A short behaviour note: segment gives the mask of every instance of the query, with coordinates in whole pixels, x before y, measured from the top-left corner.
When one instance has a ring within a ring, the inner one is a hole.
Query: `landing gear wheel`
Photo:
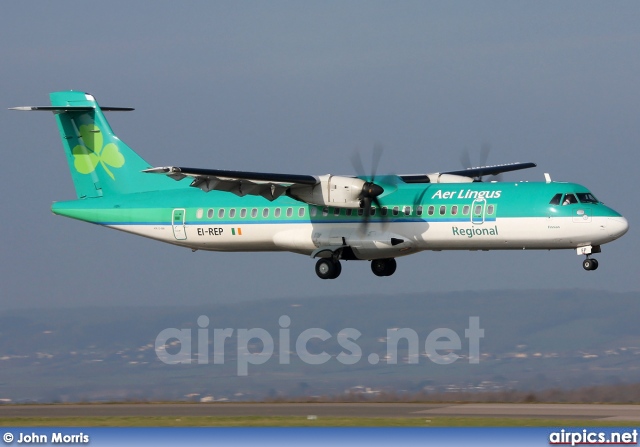
[[[381,277],[384,276],[386,264],[385,259],[375,259],[371,261],[371,269],[373,273],[377,276]]]
[[[584,269],[588,271],[592,271],[597,269],[598,267],[598,261],[595,259],[592,259],[588,258],[584,260],[582,264]]]
[[[333,260],[334,268],[335,266],[335,271],[331,279],[335,279],[336,278],[341,274],[342,268],[341,264],[339,260]]]
[[[390,276],[394,274],[397,268],[397,263],[395,259],[391,258],[387,260],[387,264],[386,269],[385,276]]]
[[[374,274],[379,277],[392,275],[396,270],[397,264],[394,258],[390,258],[386,259],[375,259],[371,261],[371,269]]]
[[[341,265],[339,261],[330,259],[321,258],[317,262],[315,268],[316,273],[319,278],[324,279],[335,279],[340,275],[341,271]]]

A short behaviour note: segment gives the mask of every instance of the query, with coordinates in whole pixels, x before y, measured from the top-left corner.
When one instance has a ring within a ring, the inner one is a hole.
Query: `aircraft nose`
[[[623,217],[611,217],[607,219],[607,227],[612,237],[617,238],[621,237],[623,235],[627,232],[629,227],[627,219]]]

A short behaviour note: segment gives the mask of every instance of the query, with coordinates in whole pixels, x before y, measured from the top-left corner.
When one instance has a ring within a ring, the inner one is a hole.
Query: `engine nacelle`
[[[290,188],[289,195],[294,198],[312,204],[322,206],[332,206],[344,208],[360,208],[360,195],[366,182],[358,178],[328,175],[318,177],[321,182],[315,186],[295,185]]]

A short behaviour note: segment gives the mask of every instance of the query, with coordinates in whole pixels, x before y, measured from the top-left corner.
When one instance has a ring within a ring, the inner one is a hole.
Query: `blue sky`
[[[636,255],[640,248],[635,227],[640,220],[636,194],[640,117],[640,4],[636,2],[423,2],[125,2],[93,3],[65,1],[56,3],[14,2],[5,4],[0,19],[0,65],[3,111],[0,119],[5,169],[0,179],[3,196],[1,262],[3,291],[0,307],[184,304],[287,297],[317,298],[328,295],[417,292],[460,290],[538,288],[582,288],[621,291],[638,290]],[[385,148],[379,171],[399,173],[431,172],[458,168],[464,149],[477,161],[482,143],[491,144],[490,162],[535,161],[539,168],[505,176],[509,180],[542,180],[545,171],[554,179],[585,184],[600,199],[627,217],[632,228],[624,238],[604,247],[598,272],[585,273],[575,252],[427,252],[398,260],[398,272],[391,278],[374,278],[365,262],[347,262],[338,281],[320,281],[313,272],[314,260],[292,254],[228,254],[191,251],[51,215],[50,203],[75,197],[53,117],[47,113],[16,113],[5,109],[17,105],[48,105],[48,92],[69,89],[93,93],[102,105],[136,107],[135,113],[108,115],[114,131],[152,164],[311,174],[351,174],[350,153],[359,148],[366,163],[376,142]]]

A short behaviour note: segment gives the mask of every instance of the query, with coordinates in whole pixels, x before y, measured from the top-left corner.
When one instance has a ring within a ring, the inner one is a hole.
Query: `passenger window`
[[[212,219],[214,215],[214,211],[213,209],[209,209],[207,213],[207,217],[210,219]]]
[[[290,216],[291,218],[293,214],[293,210],[292,208],[288,208],[286,214],[286,216],[290,218]]]
[[[196,215],[197,219],[201,219],[203,216],[203,209],[199,208],[201,209],[197,209]]]
[[[458,207],[457,205],[453,205],[451,209],[451,214],[455,216],[456,215],[458,214]]]
[[[315,217],[317,214],[317,208],[315,207],[311,207],[310,212],[311,217]]]
[[[243,218],[245,218],[247,213],[247,210],[245,209],[241,209],[240,213],[240,217]]]
[[[280,208],[276,208],[274,212],[275,217],[278,218],[279,218],[281,214],[281,210]]]
[[[408,216],[409,215],[411,214],[411,207],[409,206],[405,206],[404,209],[404,214]]]
[[[494,213],[494,205],[488,205],[487,210],[487,214],[489,215],[493,215]]]
[[[299,217],[304,217],[305,215],[305,208],[301,208],[303,207],[299,208],[299,212],[298,213]]]
[[[551,205],[560,205],[561,200],[562,196],[562,193],[559,193],[554,196],[553,197],[549,203]]]
[[[423,207],[421,206],[417,206],[416,211],[418,216],[421,216],[423,212]]]
[[[268,208],[264,208],[262,214],[263,218],[267,218],[269,215],[269,210]]]
[[[464,207],[463,205],[463,209],[462,214],[466,216],[467,215],[468,215],[470,211],[470,207],[469,205],[465,205]]]
[[[576,198],[574,194],[566,194],[562,203],[564,205],[568,205],[578,203]]]
[[[351,216],[352,215],[352,211],[354,211],[350,208],[347,208],[346,210],[346,214],[347,216]]]
[[[376,214],[376,209],[375,207],[371,207],[370,210],[370,214],[371,216],[375,216]]]
[[[224,218],[225,211],[224,209],[220,209],[218,213],[218,218]]]
[[[381,211],[381,215],[383,216],[387,216],[388,214],[388,208],[386,207],[382,207]]]
[[[480,205],[476,205],[474,209],[474,214],[478,216],[480,216],[482,213],[482,206]]]
[[[358,216],[363,216],[364,212],[363,208],[359,208],[358,211]]]
[[[339,216],[340,214],[340,208],[334,208],[334,216]]]
[[[229,213],[229,217],[232,218],[234,218],[236,213],[236,209],[230,209]]]
[[[440,215],[445,215],[446,211],[446,206],[442,205],[439,210]]]
[[[329,210],[329,208],[328,207],[324,207],[322,210],[322,214],[324,218],[325,217],[328,216]]]
[[[253,208],[251,212],[251,216],[252,218],[256,218],[258,213],[258,210],[255,208]]]
[[[433,206],[429,206],[428,209],[428,215],[431,216],[433,215],[435,211],[435,207]]]
[[[392,208],[394,209],[393,210],[392,212],[394,216],[398,216],[399,212],[399,208],[400,207],[396,206]]]

